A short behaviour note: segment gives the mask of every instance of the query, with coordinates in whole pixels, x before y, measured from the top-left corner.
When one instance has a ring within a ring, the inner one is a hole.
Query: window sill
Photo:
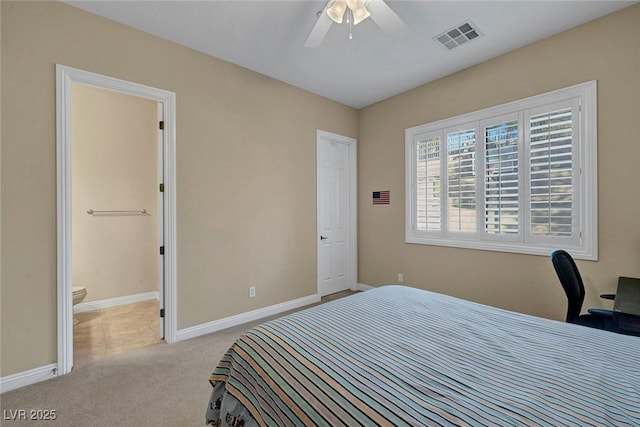
[[[548,257],[553,250],[561,248],[571,253],[572,257],[576,259],[595,261],[598,260],[597,252],[573,245],[559,243],[555,245],[527,244],[508,242],[485,241],[454,239],[448,239],[430,236],[406,236],[406,243],[448,247],[464,249],[470,249],[521,254],[543,256]]]

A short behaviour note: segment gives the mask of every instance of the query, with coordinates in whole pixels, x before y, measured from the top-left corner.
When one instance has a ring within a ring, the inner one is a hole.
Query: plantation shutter
[[[518,118],[484,127],[485,162],[484,177],[485,206],[484,217],[484,230],[486,235],[516,235],[520,232],[519,217],[520,204],[519,177],[520,171]]]
[[[459,232],[475,232],[477,223],[476,212],[476,132],[474,128],[451,132],[447,133],[447,197],[448,231]]]
[[[417,187],[416,202],[416,229],[422,231],[441,231],[441,225],[441,138],[438,136],[431,136],[420,140],[416,143],[416,183]]]
[[[529,151],[530,193],[529,197],[530,209],[530,236],[565,237],[572,237],[574,233],[572,222],[574,207],[574,181],[573,172],[575,159],[573,154],[574,130],[574,111],[570,104],[561,108],[554,108],[544,112],[530,115],[529,128],[530,147]]]

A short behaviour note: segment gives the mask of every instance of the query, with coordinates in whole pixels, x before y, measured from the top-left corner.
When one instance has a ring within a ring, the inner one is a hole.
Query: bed
[[[218,426],[338,426],[377,425],[420,426],[477,425],[617,426],[640,425],[640,338],[520,314],[409,287],[391,285],[381,287],[320,305],[262,324],[244,333],[226,353],[211,375],[212,392],[206,413],[206,423]]]

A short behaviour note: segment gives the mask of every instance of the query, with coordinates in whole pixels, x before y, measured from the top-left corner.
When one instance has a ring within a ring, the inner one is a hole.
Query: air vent
[[[469,20],[440,34],[434,37],[436,41],[443,45],[446,49],[450,50],[479,37],[481,34],[475,25]]]

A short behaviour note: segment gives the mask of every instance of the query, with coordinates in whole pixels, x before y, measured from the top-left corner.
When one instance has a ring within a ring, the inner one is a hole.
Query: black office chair
[[[569,253],[563,250],[554,250],[551,254],[551,258],[553,265],[567,297],[568,301],[568,306],[566,322],[601,329],[613,331],[617,329],[615,325],[614,312],[610,310],[598,309],[588,309],[589,314],[584,315],[580,315],[581,310],[585,294],[584,285],[578,269],[573,259]]]

